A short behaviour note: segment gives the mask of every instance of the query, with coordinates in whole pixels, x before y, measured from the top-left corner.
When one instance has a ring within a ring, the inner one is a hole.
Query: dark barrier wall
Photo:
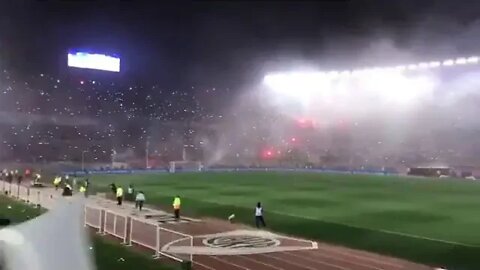
[[[449,168],[410,168],[410,170],[408,173],[408,175],[418,176],[435,177],[439,177],[440,175],[444,175],[448,176],[451,175],[451,169]]]
[[[320,169],[304,169],[282,168],[205,168],[202,172],[259,172],[263,171],[290,172],[300,172],[323,173],[329,173],[352,174],[364,174],[387,175],[396,175],[399,173],[392,171],[386,171],[364,170],[352,170]],[[167,169],[145,169],[141,170],[125,169],[116,169],[114,170],[102,170],[68,171],[63,172],[66,174],[77,176],[82,176],[88,174],[96,175],[97,174],[131,174],[154,173],[169,173]],[[200,172],[197,170],[182,170],[180,169],[175,171],[175,173],[188,172]]]

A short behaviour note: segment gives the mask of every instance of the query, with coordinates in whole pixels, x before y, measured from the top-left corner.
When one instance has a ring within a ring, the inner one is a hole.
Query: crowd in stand
[[[97,80],[71,76],[62,78],[43,73],[22,76],[4,68],[0,73],[0,119],[1,150],[0,159],[4,160],[34,163],[57,161],[68,161],[92,163],[108,162],[120,160],[140,160],[141,166],[145,165],[145,152],[148,147],[148,156],[154,156],[166,164],[170,160],[180,160],[184,157],[182,152],[187,144],[198,150],[203,142],[196,139],[200,133],[211,142],[216,140],[221,142],[223,164],[257,165],[263,158],[268,162],[275,159],[275,165],[285,164],[302,166],[306,163],[315,165],[326,164],[333,166],[373,167],[377,168],[455,160],[464,164],[475,163],[475,150],[460,143],[471,139],[466,138],[455,145],[427,136],[397,145],[393,148],[378,135],[366,136],[364,141],[358,139],[362,133],[356,123],[352,123],[347,135],[336,132],[328,136],[310,133],[304,124],[296,127],[301,131],[286,136],[280,131],[266,136],[261,129],[278,123],[279,115],[268,110],[260,111],[244,130],[224,139],[219,131],[208,127],[223,121],[233,125],[241,120],[250,116],[246,110],[229,114],[223,104],[235,97],[234,91],[227,89],[189,87],[182,90],[165,88],[158,84],[142,85],[109,80]],[[293,161],[293,146],[304,158]],[[206,159],[204,155],[197,155],[194,159]],[[218,151],[212,151],[208,156],[216,156]],[[279,139],[272,135],[285,136]],[[251,108],[255,108],[256,104],[251,104]],[[371,131],[376,128],[364,128]],[[228,133],[228,128],[223,129]]]
[[[218,117],[214,110],[210,111],[201,104],[200,100],[207,98],[220,90],[214,89],[197,90],[193,87],[187,91],[164,89],[157,85],[133,85],[110,82],[71,78],[65,80],[43,73],[35,74],[26,78],[5,70],[0,70],[0,112],[4,116],[0,123],[2,150],[2,158],[31,162],[39,162],[57,160],[75,160],[80,161],[82,153],[88,151],[87,159],[93,162],[111,160],[113,151],[120,153],[128,150],[143,152],[147,139],[153,136],[152,141],[160,142],[193,134],[195,130],[183,124],[184,122],[210,120]]]

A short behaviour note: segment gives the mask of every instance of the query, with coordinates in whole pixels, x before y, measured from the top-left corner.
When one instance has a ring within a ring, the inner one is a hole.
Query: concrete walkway
[[[135,208],[135,204],[132,202],[124,201],[122,205],[118,206],[116,201],[114,201],[107,199],[105,194],[101,194],[90,196],[87,199],[86,204],[93,207],[102,208],[120,215],[129,216],[133,216],[139,219],[143,219],[155,222],[172,224],[173,223],[179,223],[200,222],[200,220],[186,217],[182,217],[179,221],[175,220],[173,214],[146,206],[140,211]],[[62,189],[55,190],[53,187],[46,187],[40,188],[32,187],[28,188],[27,186],[12,184],[10,188],[9,183],[5,183],[5,191],[11,191],[11,196],[12,196],[36,205],[40,205],[47,209],[51,209],[59,203],[70,198],[62,196]],[[0,189],[4,188],[3,181],[0,181]]]

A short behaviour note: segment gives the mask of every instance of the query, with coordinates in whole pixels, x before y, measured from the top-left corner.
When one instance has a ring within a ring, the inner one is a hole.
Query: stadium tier
[[[170,160],[199,161],[208,166],[325,167],[331,168],[392,170],[406,173],[408,168],[436,163],[444,163],[454,166],[462,165],[469,166],[479,161],[474,147],[466,146],[463,142],[468,141],[477,146],[479,137],[475,135],[474,128],[460,120],[470,116],[464,114],[453,118],[446,115],[442,122],[430,121],[431,129],[421,129],[428,120],[411,118],[406,128],[398,129],[399,124],[392,116],[359,118],[352,115],[341,117],[328,118],[328,113],[323,118],[298,109],[294,114],[263,102],[258,95],[247,96],[241,105],[226,108],[215,101],[235,96],[229,91],[212,88],[206,89],[171,90],[155,84],[149,85],[129,84],[124,82],[74,77],[57,78],[51,75],[40,73],[22,80],[14,71],[2,70],[0,77],[3,97],[0,101],[2,118],[0,122],[3,147],[1,159],[14,158],[19,161],[40,162],[65,161],[91,163],[108,163],[115,162],[134,167],[157,167],[168,168]],[[434,110],[430,104],[428,110]],[[459,75],[449,74],[454,78]]]

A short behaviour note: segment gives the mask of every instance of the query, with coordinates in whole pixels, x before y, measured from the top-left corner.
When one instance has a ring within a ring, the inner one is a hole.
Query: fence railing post
[[[114,218],[113,229],[113,235],[116,235],[116,231],[117,221],[117,216],[118,215],[114,214]]]
[[[85,206],[84,209],[84,227],[87,227],[87,206]]]
[[[128,245],[131,246],[132,246],[132,241],[133,225],[134,219],[132,218],[130,218],[130,228],[129,237],[129,241]]]
[[[30,201],[30,197],[29,199],[30,195],[30,187],[27,187],[27,193],[26,202],[29,203]]]
[[[190,247],[193,248],[194,244],[194,240],[192,235],[190,238]],[[190,262],[194,263],[193,262],[193,254],[194,253],[190,252]]]
[[[99,212],[99,222],[100,226],[98,233],[104,235],[106,234],[106,230],[107,216],[107,211],[105,210],[100,209]]]
[[[127,232],[128,228],[127,230],[128,224],[128,216],[125,216],[124,227],[124,233],[123,244],[127,245],[125,244],[127,244]]]
[[[155,255],[152,257],[155,258],[155,259],[160,257],[160,236],[161,238],[160,230],[160,226],[157,225],[156,228],[156,240],[155,251]]]
[[[37,191],[37,206],[41,206],[40,193],[40,191]]]

